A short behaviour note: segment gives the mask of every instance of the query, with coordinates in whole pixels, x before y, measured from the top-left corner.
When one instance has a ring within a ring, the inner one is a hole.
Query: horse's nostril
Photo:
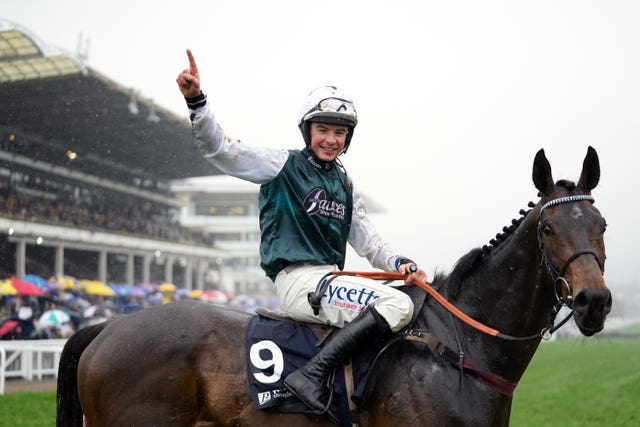
[[[586,291],[580,291],[575,297],[573,302],[573,306],[574,310],[579,311],[587,306],[588,306],[588,299],[586,293]]]
[[[586,289],[579,292],[575,297],[573,303],[573,307],[576,312],[587,311],[591,311],[593,313],[600,312],[605,315],[611,311],[612,303],[611,294],[609,290],[597,291],[589,289]]]

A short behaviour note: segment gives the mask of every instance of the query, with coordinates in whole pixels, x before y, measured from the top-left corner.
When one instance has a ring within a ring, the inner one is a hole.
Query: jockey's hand
[[[420,280],[426,282],[427,275],[425,271],[417,266],[413,261],[407,259],[407,262],[399,265],[398,270],[401,274],[405,275],[404,279],[406,284],[410,285],[416,280]]]
[[[188,48],[186,52],[189,60],[189,68],[182,71],[176,79],[181,92],[185,98],[192,98],[200,95],[201,91],[199,73],[194,57],[191,51]]]

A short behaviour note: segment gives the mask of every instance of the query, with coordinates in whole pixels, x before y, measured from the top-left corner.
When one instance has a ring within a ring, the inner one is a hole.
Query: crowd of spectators
[[[90,154],[84,155],[82,161],[76,161],[74,156],[60,146],[50,142],[42,140],[34,136],[21,134],[17,135],[8,129],[0,127],[0,150],[29,159],[31,161],[39,161],[55,167],[61,167],[72,172],[79,172],[91,176],[105,179],[129,186],[142,188],[146,188],[152,191],[169,195],[169,190],[165,182],[143,179],[138,175],[130,173],[117,165],[108,163],[105,159],[100,159]]]
[[[18,167],[10,162],[7,166],[0,165],[0,214],[19,219],[79,227],[91,230],[102,230],[195,244],[214,245],[211,236],[191,231],[179,224],[177,207],[131,193],[111,190],[78,179],[72,179],[62,174],[31,171],[27,168]],[[0,129],[0,150],[11,156],[19,156],[31,162],[39,161],[54,168],[62,168],[68,172],[77,172],[118,185],[167,198],[172,198],[167,182],[152,180],[108,163],[105,159],[97,159],[89,155],[84,156],[81,162],[72,160],[71,156],[57,145],[28,135],[17,135],[6,129]]]
[[[0,176],[0,214],[17,219],[77,227],[94,231],[100,230],[194,244],[213,245],[213,240],[210,235],[193,232],[179,224],[177,208],[128,194],[117,193],[94,187],[84,187],[79,184],[73,184],[57,181],[52,178],[47,179],[20,174],[18,179],[5,176]]]
[[[80,328],[88,325],[92,322],[106,320],[111,318],[120,311],[117,305],[110,300],[105,300],[101,303],[69,294],[63,299],[56,299],[50,297],[18,296],[3,297],[0,309],[0,340],[9,340],[41,339],[60,338],[68,338]],[[68,315],[68,321],[54,322],[43,322],[41,316],[52,310],[60,310]],[[83,316],[83,312],[94,305],[99,306],[100,310],[92,309],[91,316]]]
[[[278,305],[277,298],[263,295],[234,295],[220,291],[189,291],[175,287],[166,289],[161,285],[149,285],[126,288],[130,290],[135,288],[135,292],[117,293],[113,296],[95,295],[84,292],[81,287],[68,290],[53,289],[46,292],[44,296],[0,296],[0,340],[14,340],[60,338],[67,338],[81,328],[108,320],[117,316],[125,316],[150,307],[185,299],[193,299],[212,304],[223,305],[253,314],[256,307],[261,306],[276,309]],[[44,322],[42,317],[53,310],[60,310],[69,315],[69,321],[57,323]],[[122,285],[111,285],[115,289]]]

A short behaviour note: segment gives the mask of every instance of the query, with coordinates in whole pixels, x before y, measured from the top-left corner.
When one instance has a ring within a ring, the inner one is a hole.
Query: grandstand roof
[[[68,153],[75,153],[75,162],[90,161],[92,170],[99,175],[124,173],[158,181],[217,174],[217,170],[202,158],[194,143],[188,120],[156,106],[149,100],[139,99],[133,89],[125,88],[83,64],[81,59],[46,46],[26,30],[6,21],[0,21],[0,141],[4,143],[18,143],[22,140],[30,141],[29,150],[37,151],[34,156],[61,157],[59,161],[69,161]],[[50,158],[52,163],[57,163],[56,159]]]

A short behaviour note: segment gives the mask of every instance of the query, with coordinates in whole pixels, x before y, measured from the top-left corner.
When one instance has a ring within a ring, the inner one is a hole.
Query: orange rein
[[[446,309],[461,320],[476,329],[486,334],[493,336],[498,336],[500,332],[477,321],[465,314],[449,302],[434,289],[432,288],[430,283],[416,279],[413,283],[424,290]],[[347,275],[368,278],[374,280],[404,280],[407,276],[398,272],[387,272],[381,271],[363,272],[343,271],[337,270],[332,273],[336,275]]]

